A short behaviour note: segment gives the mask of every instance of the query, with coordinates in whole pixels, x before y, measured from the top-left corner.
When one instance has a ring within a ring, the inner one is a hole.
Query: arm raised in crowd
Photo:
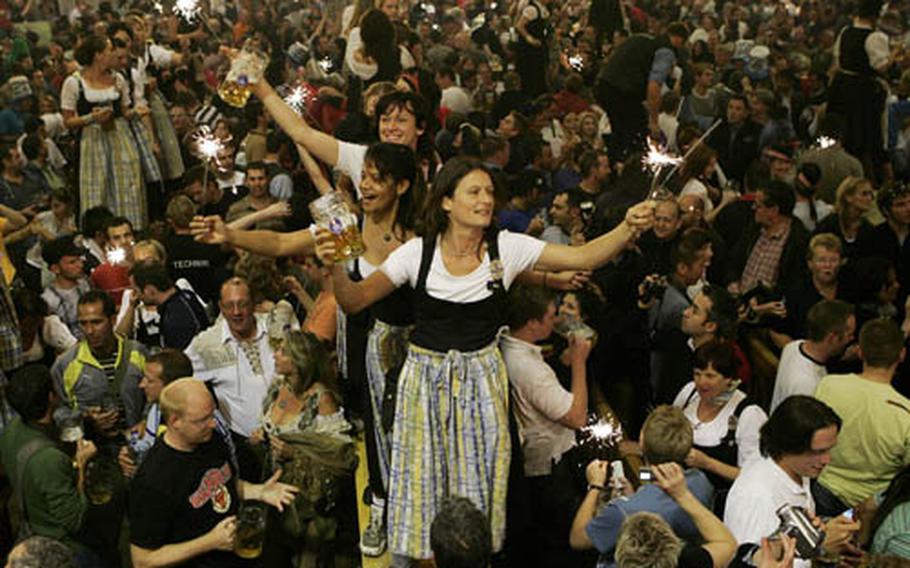
[[[296,144],[303,146],[315,157],[321,161],[334,167],[338,161],[339,149],[339,141],[333,137],[312,127],[291,108],[274,90],[265,80],[261,79],[252,88],[253,93],[260,99],[271,116]]]
[[[654,207],[653,202],[642,202],[629,208],[624,221],[611,231],[580,246],[570,246],[548,243],[543,250],[534,270],[552,271],[573,270],[594,270],[602,266],[621,252],[629,241],[652,225]]]
[[[312,233],[308,228],[288,233],[263,230],[252,231],[237,229],[227,224],[218,216],[197,216],[191,221],[190,228],[192,233],[197,241],[207,244],[226,244],[261,255],[273,257],[281,257],[311,254],[314,250],[314,241]]]
[[[334,263],[335,249],[335,243],[332,235],[327,229],[319,227],[316,233],[316,255],[325,266],[332,267],[333,289],[337,302],[347,314],[357,313],[393,292],[396,288],[395,284],[379,269],[363,280],[358,282],[351,281],[343,264]]]

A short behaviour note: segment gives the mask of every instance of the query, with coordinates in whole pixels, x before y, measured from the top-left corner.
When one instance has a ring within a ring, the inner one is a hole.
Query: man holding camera
[[[670,525],[678,536],[685,540],[695,540],[699,538],[699,531],[686,511],[669,495],[656,485],[644,484],[635,492],[631,493],[631,487],[625,484],[626,495],[615,498],[598,512],[598,504],[603,493],[607,492],[608,462],[594,459],[587,467],[586,476],[589,483],[589,490],[576,514],[570,534],[570,543],[573,548],[582,550],[594,547],[602,554],[598,563],[611,562],[621,526],[625,518],[637,512],[651,512],[659,515]],[[692,426],[680,409],[664,404],[655,409],[645,422],[639,440],[646,463],[651,464],[675,463],[683,467],[693,442]],[[705,505],[710,503],[713,493],[712,487],[704,473],[696,469],[690,469],[685,471],[685,484],[698,501]]]
[[[818,477],[830,461],[842,421],[833,410],[822,402],[808,396],[796,395],[786,399],[777,407],[761,430],[760,446],[764,459],[755,461],[743,468],[729,492],[723,520],[741,545],[749,543],[754,547],[740,547],[748,565],[762,538],[774,534],[782,524],[778,512],[784,505],[803,509],[814,520],[815,504],[810,487],[810,480]],[[826,522],[822,551],[858,556],[859,551],[851,542],[852,535],[861,527],[847,517],[838,517]],[[810,558],[801,557],[793,564],[798,568],[810,566]],[[795,535],[798,542],[807,535]]]

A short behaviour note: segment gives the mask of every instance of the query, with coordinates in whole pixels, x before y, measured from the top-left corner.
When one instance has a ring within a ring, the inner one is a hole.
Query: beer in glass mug
[[[341,262],[355,258],[364,253],[365,249],[358,226],[358,220],[339,193],[335,192],[330,192],[310,203],[310,210],[314,220],[318,226],[328,229],[331,233],[335,242],[335,262]]]
[[[237,556],[247,559],[258,558],[261,554],[265,535],[266,519],[265,509],[257,503],[250,501],[242,501],[239,507],[237,517],[237,526],[234,544],[234,551]]]

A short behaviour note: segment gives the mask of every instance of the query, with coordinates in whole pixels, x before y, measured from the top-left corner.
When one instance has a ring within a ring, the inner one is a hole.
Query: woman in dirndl
[[[618,253],[635,234],[651,226],[654,204],[642,203],[631,208],[620,227],[578,248],[549,244],[528,236],[498,230],[493,225],[498,193],[487,168],[472,158],[453,158],[438,173],[424,211],[425,236],[412,239],[391,253],[381,267],[359,283],[351,280],[343,266],[333,265],[334,294],[347,313],[357,313],[408,283],[413,290],[414,325],[406,359],[398,380],[391,438],[388,513],[388,537],[394,565],[408,565],[412,560],[431,558],[430,526],[443,499],[451,494],[470,498],[491,520],[494,552],[500,550],[504,541],[507,479],[509,470],[508,383],[497,339],[503,325],[506,291],[519,273],[532,268],[547,271],[596,269]],[[336,247],[329,231],[317,229],[317,254],[326,265],[332,265]]]
[[[183,55],[158,45],[149,39],[148,28],[142,14],[129,14],[124,21],[131,27],[133,34],[132,50],[135,57],[132,71],[137,87],[136,95],[137,104],[144,102],[149,109],[155,135],[159,148],[159,163],[161,170],[161,179],[166,182],[174,182],[182,178],[185,168],[176,131],[170,118],[166,101],[158,88],[154,71],[161,68],[180,66],[183,62]]]
[[[139,154],[128,124],[131,114],[128,84],[122,76],[112,71],[116,63],[116,55],[110,40],[90,34],[75,50],[76,60],[83,66],[82,71],[72,74],[64,81],[61,91],[61,107],[66,127],[71,131],[80,133],[79,167],[80,209],[82,213],[95,206],[106,205],[115,215],[127,217],[137,229],[146,226],[146,203],[142,188],[142,174]]]
[[[158,163],[157,155],[159,151],[149,110],[143,93],[144,89],[143,81],[137,81],[131,55],[133,40],[133,31],[123,23],[117,22],[108,26],[108,32],[116,54],[117,63],[115,67],[115,71],[123,75],[127,82],[134,111],[128,121],[130,129],[133,135],[140,157],[144,182],[149,193],[157,189],[162,179],[161,170]]]
[[[852,24],[841,31],[834,48],[838,70],[829,87],[827,112],[840,114],[846,119],[843,146],[862,162],[866,172],[874,172],[879,176],[887,160],[884,144],[882,123],[887,93],[886,85],[881,75],[891,63],[888,37],[883,32],[874,30],[882,5],[882,0],[861,0]]]

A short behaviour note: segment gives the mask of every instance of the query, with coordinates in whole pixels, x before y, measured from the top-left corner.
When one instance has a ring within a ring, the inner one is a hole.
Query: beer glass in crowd
[[[314,220],[318,226],[326,228],[333,235],[336,250],[335,261],[340,262],[355,258],[362,254],[365,249],[359,230],[357,217],[350,209],[341,195],[336,192],[330,192],[313,201],[309,206]]]
[[[251,93],[250,86],[262,79],[267,63],[267,59],[263,53],[257,49],[251,42],[247,41],[237,56],[232,62],[228,73],[224,80],[218,88],[218,94],[227,104],[242,109],[247,103]]]
[[[236,555],[242,558],[251,559],[259,557],[262,551],[266,524],[266,513],[262,506],[252,501],[242,501],[239,506],[237,517],[237,525],[234,543],[234,550]]]

